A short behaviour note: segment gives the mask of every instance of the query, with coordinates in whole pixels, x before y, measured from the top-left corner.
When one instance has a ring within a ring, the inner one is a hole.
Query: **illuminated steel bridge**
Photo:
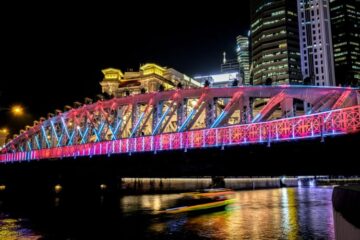
[[[317,137],[321,138],[331,135],[354,133],[360,131],[360,96],[359,89],[330,87],[290,86],[248,86],[246,87],[181,89],[170,91],[142,94],[102,101],[72,109],[66,112],[58,112],[47,119],[43,118],[32,126],[23,131],[3,148],[0,158],[0,162],[12,162],[39,159],[62,158],[99,155],[107,155],[124,153],[129,154],[143,152],[153,152],[169,150],[184,150],[196,148],[219,147],[256,143],[270,144],[271,142],[292,140]]]

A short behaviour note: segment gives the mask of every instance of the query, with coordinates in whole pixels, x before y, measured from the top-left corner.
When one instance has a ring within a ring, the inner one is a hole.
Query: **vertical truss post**
[[[205,111],[206,117],[205,121],[206,125],[206,128],[210,128],[216,118],[216,98],[212,98],[205,104],[207,105]]]
[[[287,97],[282,101],[281,101],[280,105],[282,112],[282,117],[286,117],[285,118],[289,117],[293,117],[294,115],[294,103],[293,98]]]
[[[136,125],[139,118],[139,112],[140,106],[139,108],[138,103],[133,103],[133,105],[131,115],[131,123],[130,136],[128,137],[132,137],[133,133],[136,128]]]
[[[245,96],[242,99],[241,103],[240,101],[240,110],[241,116],[240,123],[242,124],[246,124],[251,122],[251,115],[252,109],[251,105],[252,105],[250,100],[249,97]]]
[[[163,105],[163,101],[160,101],[154,105],[153,118],[152,127],[152,131],[153,133],[156,128],[160,120],[162,115]]]
[[[177,110],[177,129],[178,131],[186,118],[187,112],[187,106],[188,98],[187,100],[186,98],[179,102]]]

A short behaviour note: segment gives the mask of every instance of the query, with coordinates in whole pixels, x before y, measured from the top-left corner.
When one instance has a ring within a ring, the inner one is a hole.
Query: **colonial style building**
[[[104,78],[100,84],[102,87],[102,92],[117,97],[148,92],[153,92],[161,90],[170,90],[176,88],[180,83],[183,88],[195,87],[199,87],[202,85],[193,79],[179,72],[172,68],[161,67],[161,66],[151,63],[146,64],[141,66],[139,71],[122,72],[121,70],[110,68],[102,70]]]

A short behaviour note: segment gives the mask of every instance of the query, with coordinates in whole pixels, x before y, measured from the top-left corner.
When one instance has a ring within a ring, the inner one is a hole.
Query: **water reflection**
[[[154,231],[155,235],[161,235],[165,234],[177,238],[190,233],[198,238],[213,239],[282,239],[317,238],[334,239],[334,233],[332,224],[331,189],[303,188],[304,189],[290,188],[283,188],[283,189],[237,192],[236,197],[236,203],[230,206],[224,211],[196,216],[181,216],[168,221],[152,223],[149,227],[150,231]],[[306,208],[299,211],[299,208]]]
[[[23,221],[22,219],[14,219],[2,214],[1,216],[0,214],[0,239],[3,240],[16,240],[14,239],[20,240],[24,239],[29,240],[35,240],[40,239],[40,236],[35,234],[29,229],[22,227]]]
[[[165,194],[116,197],[100,196],[90,203],[90,197],[83,200],[66,199],[62,196],[57,196],[55,200],[49,201],[50,207],[45,207],[41,204],[37,205],[31,204],[24,211],[28,221],[2,213],[4,209],[0,209],[0,239],[40,239],[34,232],[47,236],[56,237],[56,239],[88,239],[92,238],[103,239],[237,239],[334,239],[331,198],[332,188],[287,188],[266,190],[244,191],[235,192],[236,203],[227,206],[226,210],[198,215],[181,214],[168,217],[163,217],[157,214],[159,210],[173,206],[182,194]],[[57,236],[62,233],[63,238]]]

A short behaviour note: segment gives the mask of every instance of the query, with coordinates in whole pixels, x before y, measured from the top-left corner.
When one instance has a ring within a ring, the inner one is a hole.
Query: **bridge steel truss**
[[[0,157],[0,162],[8,162],[28,160],[100,155],[107,155],[119,153],[154,152],[166,150],[185,150],[193,148],[199,148],[256,143],[270,143],[274,141],[278,141],[318,137],[355,132],[360,131],[360,98],[358,89],[329,87],[281,86],[253,86],[249,87],[181,89],[170,91],[137,95],[103,101],[62,112],[37,122],[7,144],[2,150]],[[295,102],[305,104],[303,112],[296,111]],[[255,101],[265,99],[262,107],[255,106]]]

